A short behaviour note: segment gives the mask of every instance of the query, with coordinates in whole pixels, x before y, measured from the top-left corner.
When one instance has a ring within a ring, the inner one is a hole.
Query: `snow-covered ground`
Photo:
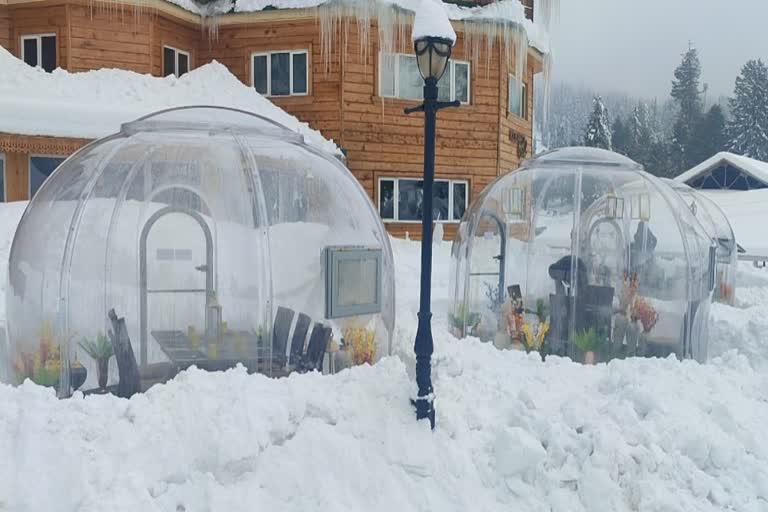
[[[0,511],[229,511],[252,510],[392,511],[467,510],[699,512],[721,510],[755,512],[768,511],[768,444],[764,442],[768,415],[768,355],[761,335],[768,323],[768,272],[743,265],[739,274],[738,307],[715,306],[712,343],[716,357],[708,365],[672,360],[628,360],[590,367],[551,357],[544,364],[536,355],[501,351],[473,340],[457,340],[447,333],[449,241],[436,246],[433,286],[437,430],[415,422],[408,400],[414,390],[412,349],[418,304],[419,244],[393,239],[397,273],[398,313],[394,355],[371,367],[358,367],[330,376],[308,375],[272,380],[240,370],[211,374],[193,370],[130,400],[101,396],[58,400],[49,389],[26,384],[18,388],[0,386]],[[0,259],[5,267],[10,237],[21,212],[20,204],[0,205]]]

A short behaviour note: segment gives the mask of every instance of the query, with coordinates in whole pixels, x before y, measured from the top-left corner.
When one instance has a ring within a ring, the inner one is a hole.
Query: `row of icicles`
[[[361,62],[368,63],[372,57],[369,41],[375,21],[378,29],[378,48],[382,53],[411,52],[410,29],[413,23],[413,13],[385,0],[328,0],[315,7],[320,33],[321,54],[326,72],[330,71],[334,51],[340,40],[339,50],[343,58],[347,57],[349,43],[350,27],[355,25],[357,38],[355,42]],[[493,22],[472,19],[463,21],[463,44],[465,57],[485,72],[486,77],[490,73],[491,57],[499,44],[503,50],[501,56],[507,69],[513,69],[515,77],[525,77],[529,44],[528,33],[520,24],[507,22]],[[535,0],[535,21],[550,35],[558,20],[560,0]],[[105,12],[111,15],[126,15],[124,0],[90,0],[91,15]],[[217,40],[219,31],[218,15],[214,14],[217,2],[202,5],[203,30],[207,31],[210,40]],[[552,63],[552,48],[544,56],[542,76],[545,101],[543,114],[546,119],[547,113]],[[149,0],[132,0],[133,8],[129,9],[137,23],[142,15],[152,11]]]

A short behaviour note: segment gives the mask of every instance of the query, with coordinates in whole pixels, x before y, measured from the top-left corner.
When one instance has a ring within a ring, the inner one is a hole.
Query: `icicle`
[[[320,26],[321,52],[326,72],[330,71],[335,41],[347,33],[352,19],[356,25],[360,60],[364,64],[377,57],[370,54],[371,31],[374,19],[377,23],[380,51],[387,53],[409,50],[409,45],[404,44],[409,40],[409,31],[413,16],[410,12],[398,7],[392,3],[379,0],[332,0],[322,4],[316,8],[316,17]],[[345,41],[340,57],[346,56],[347,52]]]
[[[549,37],[549,48],[543,58],[542,69],[542,87],[543,91],[541,119],[542,132],[544,132],[544,128],[549,126],[549,117],[551,102],[551,81],[555,50],[552,45],[553,33],[558,27],[560,16],[560,0],[537,0],[535,7],[534,21],[538,25],[545,31]],[[547,145],[551,145],[551,130],[546,130],[542,135],[546,137]]]

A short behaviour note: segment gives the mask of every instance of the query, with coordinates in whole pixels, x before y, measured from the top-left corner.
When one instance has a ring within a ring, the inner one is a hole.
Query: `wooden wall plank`
[[[22,35],[29,35],[47,33],[52,33],[56,35],[57,56],[57,65],[66,69],[69,59],[67,47],[68,30],[66,5],[56,5],[52,6],[39,6],[31,7],[9,6],[8,10],[10,14],[11,32],[13,43],[13,54],[21,59],[21,50],[20,43]]]
[[[11,15],[9,9],[6,5],[0,5],[0,45],[12,53],[15,51],[11,26]]]
[[[29,153],[6,153],[6,201],[16,201],[28,199],[28,186],[29,182],[28,165]]]

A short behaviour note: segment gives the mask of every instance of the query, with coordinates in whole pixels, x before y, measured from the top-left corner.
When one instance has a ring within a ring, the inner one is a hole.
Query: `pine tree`
[[[611,129],[612,135],[611,140],[613,151],[627,156],[629,155],[630,141],[629,132],[625,123],[621,117],[616,117]]]
[[[610,124],[607,110],[600,96],[596,96],[593,100],[593,111],[589,119],[584,136],[584,146],[600,148],[610,150],[612,149]]]
[[[678,107],[678,115],[673,128],[673,138],[671,151],[672,157],[672,163],[677,173],[685,171],[697,164],[692,148],[696,143],[694,136],[695,129],[699,122],[702,114],[702,106],[701,93],[699,88],[701,72],[701,67],[697,50],[692,47],[683,55],[682,62],[675,71],[671,94]]]
[[[647,104],[641,101],[634,109],[630,121],[628,128],[630,140],[631,156],[641,163],[647,156],[651,150],[651,146],[655,139],[651,123],[650,113]]]
[[[734,97],[729,101],[732,119],[728,126],[728,147],[730,151],[764,161],[768,160],[768,70],[761,60],[750,60],[742,69],[741,75],[736,79]]]
[[[726,135],[726,120],[721,105],[714,104],[707,113],[701,120],[695,132],[696,145],[693,149],[693,156],[697,162],[702,162],[719,152],[724,150],[727,144]]]

